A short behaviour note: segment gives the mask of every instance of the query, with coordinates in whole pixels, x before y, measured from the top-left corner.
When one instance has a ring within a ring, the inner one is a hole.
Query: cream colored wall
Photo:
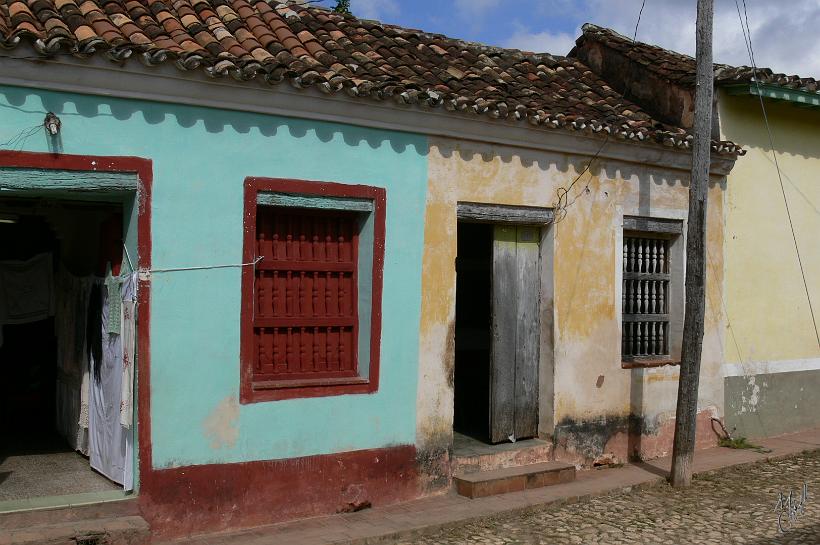
[[[742,364],[748,374],[777,371],[776,367],[768,368],[770,362],[816,359],[820,354],[780,187],[758,98],[728,96],[722,93],[719,103],[722,137],[743,145],[748,154],[738,160],[728,179],[725,256],[726,262],[726,301],[733,339],[727,335],[727,363]],[[820,110],[801,109],[789,104],[766,101],[767,112],[809,288],[816,316],[820,319],[820,170]]]
[[[638,215],[684,219],[687,211],[688,187],[681,184],[689,174],[638,165],[604,161],[591,178],[588,194],[581,195],[562,220],[551,227],[554,246],[554,308],[544,310],[554,313],[554,416],[556,425],[623,419],[636,410],[648,418],[666,421],[673,415],[678,376],[677,368],[627,371],[620,366],[620,280],[623,215]],[[423,271],[417,441],[422,452],[445,448],[452,442],[457,210],[458,201],[552,207],[559,187],[569,185],[586,158],[438,138],[430,140],[428,201],[426,211]],[[708,280],[707,321],[701,387],[701,406],[715,413],[722,407],[723,315],[721,306],[723,190],[719,182],[711,187],[708,217],[708,244],[713,261]],[[590,177],[585,175],[574,191],[580,190]],[[636,145],[636,158],[646,148]]]

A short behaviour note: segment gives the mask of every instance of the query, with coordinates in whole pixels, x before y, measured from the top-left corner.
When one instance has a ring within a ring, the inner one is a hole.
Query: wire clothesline
[[[215,265],[195,266],[171,268],[153,269],[141,269],[140,273],[163,273],[187,271],[216,269],[231,268],[238,268],[257,265],[265,256],[258,256],[254,261],[245,263],[223,264]]]

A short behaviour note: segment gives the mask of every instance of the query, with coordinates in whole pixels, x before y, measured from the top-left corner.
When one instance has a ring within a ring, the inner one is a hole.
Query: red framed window
[[[243,271],[242,362],[242,401],[249,402],[304,397],[372,392],[377,389],[380,327],[381,285],[383,268],[385,191],[381,188],[280,179],[250,178],[246,180],[244,257],[246,262],[257,262]]]

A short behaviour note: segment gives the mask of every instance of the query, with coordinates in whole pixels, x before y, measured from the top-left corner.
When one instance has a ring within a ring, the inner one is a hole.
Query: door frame
[[[458,201],[456,208],[457,222],[486,223],[500,225],[531,226],[540,227],[539,254],[540,299],[539,304],[539,318],[540,322],[538,376],[538,436],[551,436],[554,431],[554,346],[555,340],[554,271],[554,212],[551,208],[466,201]]]
[[[133,495],[138,495],[151,473],[150,370],[150,275],[141,273],[151,268],[151,253],[152,243],[151,220],[153,173],[152,162],[148,159],[124,156],[97,156],[15,151],[0,151],[0,172],[9,169],[21,169],[43,171],[43,178],[22,183],[0,179],[0,189],[12,190],[16,196],[54,194],[55,198],[62,194],[70,193],[72,197],[90,196],[128,192],[134,194],[134,211],[137,221],[137,232],[138,294],[139,322],[136,333],[137,355],[135,364],[136,398],[136,458]],[[53,505],[47,505],[49,498],[45,497],[30,508],[65,506],[65,502],[57,502]],[[124,182],[122,176],[104,176],[108,174],[128,174],[133,181]],[[83,172],[94,174],[84,181],[76,175]],[[72,176],[57,176],[59,171],[70,172]]]

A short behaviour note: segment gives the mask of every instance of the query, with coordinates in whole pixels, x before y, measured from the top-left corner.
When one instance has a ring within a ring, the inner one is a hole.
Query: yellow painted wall
[[[738,160],[728,179],[726,218],[726,296],[730,330],[727,336],[727,362],[742,364],[818,358],[820,354],[799,266],[759,101],[756,97],[727,96],[722,94],[719,103],[722,137],[743,145],[748,154]],[[787,198],[789,203],[815,313],[820,320],[820,194],[820,110],[799,109],[791,104],[765,102]]]
[[[685,219],[688,207],[687,172],[603,160],[592,176],[586,174],[573,190],[573,196],[589,182],[589,193],[581,195],[562,220],[551,227],[554,240],[554,309],[554,421],[588,421],[625,417],[635,410],[635,388],[641,388],[639,413],[668,420],[674,413],[678,374],[676,368],[631,371],[620,367],[620,285],[622,216],[637,215]],[[569,185],[587,158],[524,149],[431,137],[423,271],[417,442],[422,449],[442,448],[452,442],[454,335],[457,233],[456,209],[458,201],[553,207],[558,188]],[[723,317],[722,306],[723,190],[721,182],[711,188],[708,216],[708,245],[712,259],[708,283],[707,319],[701,387],[701,406],[719,413],[722,406]],[[645,148],[636,145],[636,160]]]

